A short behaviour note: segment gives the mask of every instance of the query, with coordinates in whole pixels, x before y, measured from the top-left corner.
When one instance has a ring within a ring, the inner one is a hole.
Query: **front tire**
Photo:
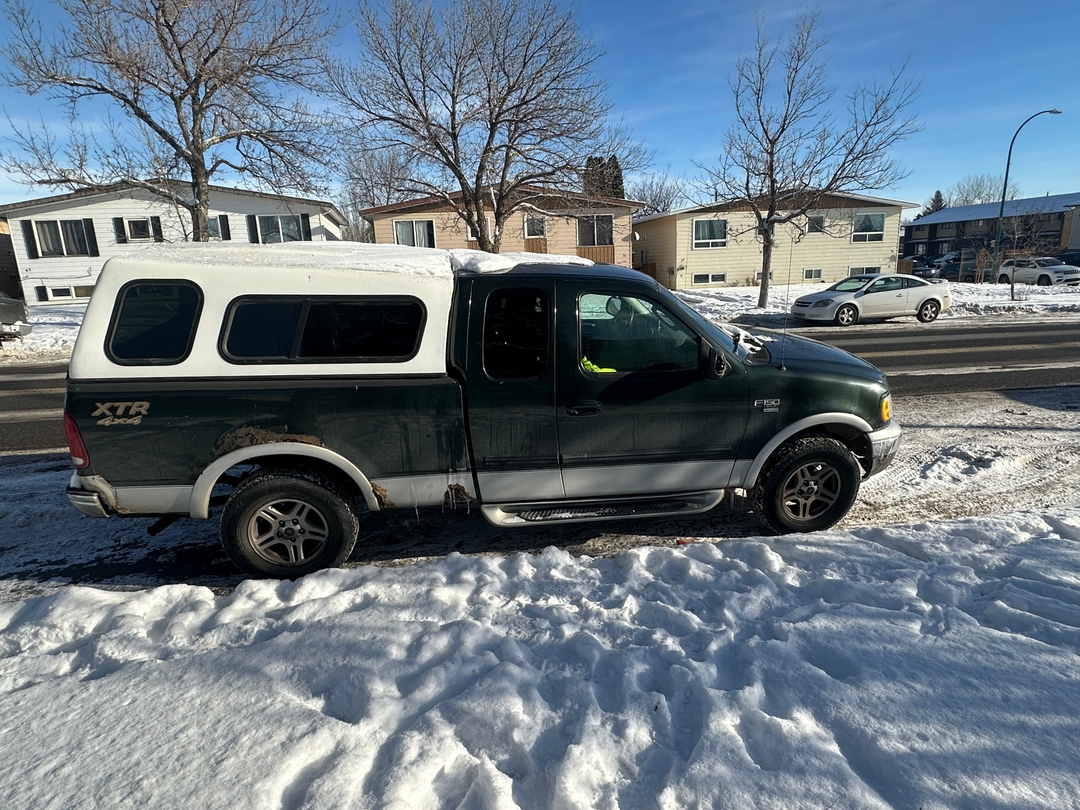
[[[859,314],[857,308],[849,304],[841,306],[837,311],[834,318],[836,324],[842,326],[851,326],[856,324],[859,319]]]
[[[929,323],[935,321],[940,312],[940,305],[935,301],[931,300],[923,303],[920,307],[916,316],[919,321],[923,323]]]
[[[1050,277],[1045,275],[1043,275],[1038,278],[1037,285],[1040,286],[1052,286],[1052,281]]]
[[[751,505],[755,514],[775,533],[810,532],[830,528],[846,515],[859,492],[862,470],[852,453],[839,440],[823,437],[809,437],[796,440],[782,448],[764,472],[751,493]]]
[[[294,579],[321,569],[340,566],[350,555],[357,539],[359,519],[354,500],[338,482],[318,472],[307,470],[266,469],[255,472],[237,486],[227,501],[221,517],[220,530],[223,546],[236,565],[248,575],[259,578]]]

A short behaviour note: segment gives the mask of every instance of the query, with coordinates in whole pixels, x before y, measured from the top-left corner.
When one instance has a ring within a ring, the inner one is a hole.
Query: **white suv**
[[[1000,267],[997,279],[999,283],[1017,283],[1036,284],[1040,286],[1063,285],[1080,286],[1080,267],[1067,265],[1059,259],[1048,257],[1038,257],[1036,258],[1021,258],[1006,260]]]

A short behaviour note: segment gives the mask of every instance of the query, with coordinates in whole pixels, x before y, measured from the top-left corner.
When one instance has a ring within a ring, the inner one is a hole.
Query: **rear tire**
[[[834,317],[834,321],[837,325],[844,326],[851,326],[856,324],[859,319],[859,314],[856,307],[849,304],[845,304],[838,309]]]
[[[347,560],[356,542],[359,525],[359,519],[354,500],[340,483],[316,471],[297,469],[266,469],[257,471],[241,481],[227,501],[221,517],[220,530],[223,546],[236,565],[249,576],[260,578],[294,579],[324,568],[337,567]]]
[[[935,301],[931,300],[923,303],[920,307],[917,313],[917,319],[923,323],[929,323],[935,321],[940,312],[940,305]]]
[[[863,470],[849,449],[837,440],[825,437],[808,437],[791,442],[779,451],[764,472],[751,492],[750,499],[753,512],[775,533],[808,532],[824,530],[834,525],[845,516],[858,495]]]

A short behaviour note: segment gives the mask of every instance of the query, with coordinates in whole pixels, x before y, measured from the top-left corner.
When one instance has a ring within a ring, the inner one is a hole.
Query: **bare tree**
[[[579,187],[588,158],[598,155],[615,156],[624,171],[640,170],[644,154],[621,127],[609,125],[605,86],[594,73],[601,52],[579,32],[573,13],[553,0],[466,0],[434,6],[420,0],[389,0],[389,4],[361,4],[357,26],[364,53],[359,64],[336,64],[328,72],[333,95],[343,103],[351,116],[353,149],[375,153],[384,149],[401,150],[411,156],[409,177],[401,188],[414,196],[430,196],[447,202],[477,235],[479,248],[498,253],[504,224],[514,211],[539,205],[544,192]]]
[[[319,79],[325,40],[335,29],[318,0],[58,0],[56,9],[45,22],[36,19],[25,0],[2,0],[10,34],[0,53],[9,66],[4,77],[9,85],[67,107],[70,123],[63,139],[46,127],[13,127],[16,150],[0,154],[0,166],[29,184],[68,189],[105,189],[122,180],[166,199],[191,215],[193,240],[207,240],[208,184],[218,172],[233,172],[279,190],[313,191],[313,178],[326,147],[320,119],[307,106],[295,88]],[[93,99],[105,100],[122,118],[110,118],[102,128],[82,125],[81,109]]]
[[[763,248],[759,307],[767,306],[770,270],[777,225],[795,221],[820,206],[827,195],[886,188],[907,175],[888,155],[889,148],[920,129],[909,111],[918,90],[905,76],[905,65],[893,73],[888,80],[854,87],[848,94],[843,121],[831,106],[836,90],[827,83],[823,49],[828,39],[818,33],[818,11],[800,14],[786,42],[771,43],[764,30],[764,17],[758,17],[755,53],[739,60],[729,82],[734,98],[735,121],[724,139],[724,153],[717,167],[704,167],[704,184],[716,202],[745,206],[753,215],[753,231]]]
[[[377,151],[357,151],[347,150],[344,166],[345,180],[338,204],[349,220],[343,238],[359,241],[374,241],[374,234],[370,223],[358,214],[362,210],[403,201],[410,196],[407,190],[412,159],[403,149],[386,149]]]
[[[627,191],[629,199],[644,203],[643,214],[650,214],[673,210],[680,203],[687,202],[687,182],[682,178],[659,173],[652,173],[639,176],[629,184]]]
[[[1003,175],[980,174],[966,176],[946,190],[945,195],[949,207],[955,207],[1000,201],[1003,182]],[[1020,185],[1011,180],[1006,195],[1006,199],[1011,200],[1018,199],[1021,195]]]

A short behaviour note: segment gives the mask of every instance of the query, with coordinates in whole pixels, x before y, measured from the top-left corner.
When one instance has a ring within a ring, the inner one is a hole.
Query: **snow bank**
[[[458,556],[405,568],[330,570],[293,583],[246,582],[225,598],[185,584],[126,594],[76,588],[0,607],[0,795],[7,807],[240,807],[335,808],[1058,807],[1080,803],[1075,741],[1080,730],[1080,681],[1074,677],[1080,642],[1080,508],[904,527],[639,549],[607,559],[576,559],[559,550],[500,558]]]

